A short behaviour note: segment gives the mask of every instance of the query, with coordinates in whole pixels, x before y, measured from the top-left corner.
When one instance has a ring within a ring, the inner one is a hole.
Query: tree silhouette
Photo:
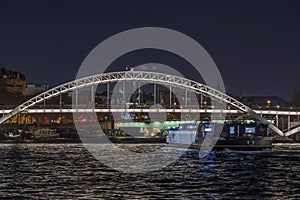
[[[295,92],[295,93],[291,102],[291,105],[296,107],[300,107],[300,90],[296,91]]]

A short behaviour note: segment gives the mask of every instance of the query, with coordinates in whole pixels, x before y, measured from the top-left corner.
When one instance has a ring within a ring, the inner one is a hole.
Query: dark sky
[[[212,0],[198,1],[171,0],[149,1],[134,0],[106,1],[93,1],[89,0],[75,1],[63,1],[1,0],[0,5],[0,66],[23,72],[26,76],[27,81],[33,83],[48,83],[53,86],[74,79],[77,71],[87,54],[98,44],[110,36],[125,30],[139,27],[152,26],[169,28],[185,33],[200,43],[209,53],[216,63],[223,77],[227,92],[235,94],[244,93],[250,95],[278,95],[290,101],[296,89],[300,89],[300,1],[294,0],[258,0],[254,1],[236,0],[216,1]],[[158,53],[144,53],[133,54],[114,64],[142,64],[147,56],[156,62],[176,64],[176,57],[170,61],[168,56],[162,56]]]

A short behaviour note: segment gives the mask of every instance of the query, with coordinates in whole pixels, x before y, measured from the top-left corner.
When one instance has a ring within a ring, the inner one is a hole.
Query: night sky
[[[176,30],[188,35],[200,43],[208,52],[214,60],[222,74],[227,92],[237,95],[243,93],[250,95],[276,95],[290,100],[296,90],[300,88],[300,1],[294,0],[275,0],[239,1],[226,0],[216,1],[212,0],[200,1],[167,0],[153,1],[130,0],[110,1],[63,1],[1,0],[0,5],[0,66],[25,73],[28,83],[47,83],[53,86],[74,79],[83,60],[92,49],[108,37],[128,29],[151,26],[168,28]],[[178,68],[188,64],[172,55],[165,54],[158,52],[144,51],[146,52],[135,52],[124,56],[114,63],[114,69],[121,69],[125,64],[135,65],[150,61],[173,65]],[[193,78],[193,70],[187,70],[185,75],[189,78]]]

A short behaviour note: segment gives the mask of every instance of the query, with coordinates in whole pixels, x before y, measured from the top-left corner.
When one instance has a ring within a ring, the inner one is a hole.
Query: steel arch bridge
[[[237,100],[226,94],[206,85],[199,83],[195,81],[184,78],[177,76],[154,72],[142,71],[122,71],[116,72],[104,73],[90,76],[74,80],[75,81],[68,82],[48,90],[40,94],[21,104],[12,110],[1,118],[0,119],[0,124],[1,124],[15,115],[28,109],[39,103],[52,98],[61,94],[71,91],[89,86],[106,83],[116,82],[121,81],[144,81],[166,85],[170,85],[200,93],[211,98],[221,101],[232,106],[242,112],[250,115],[250,116],[264,124],[268,124],[270,129],[279,135],[284,137],[284,133],[274,125],[269,122],[250,108]]]

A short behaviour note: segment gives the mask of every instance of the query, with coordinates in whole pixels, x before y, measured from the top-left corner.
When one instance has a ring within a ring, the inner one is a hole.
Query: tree
[[[299,90],[297,91],[296,91],[291,102],[291,105],[295,107],[300,107],[300,90]]]
[[[24,96],[22,94],[18,93],[14,93],[7,91],[5,84],[5,82],[1,77],[0,79],[0,105],[2,106],[6,105],[10,105],[15,106],[23,102],[24,100]]]

